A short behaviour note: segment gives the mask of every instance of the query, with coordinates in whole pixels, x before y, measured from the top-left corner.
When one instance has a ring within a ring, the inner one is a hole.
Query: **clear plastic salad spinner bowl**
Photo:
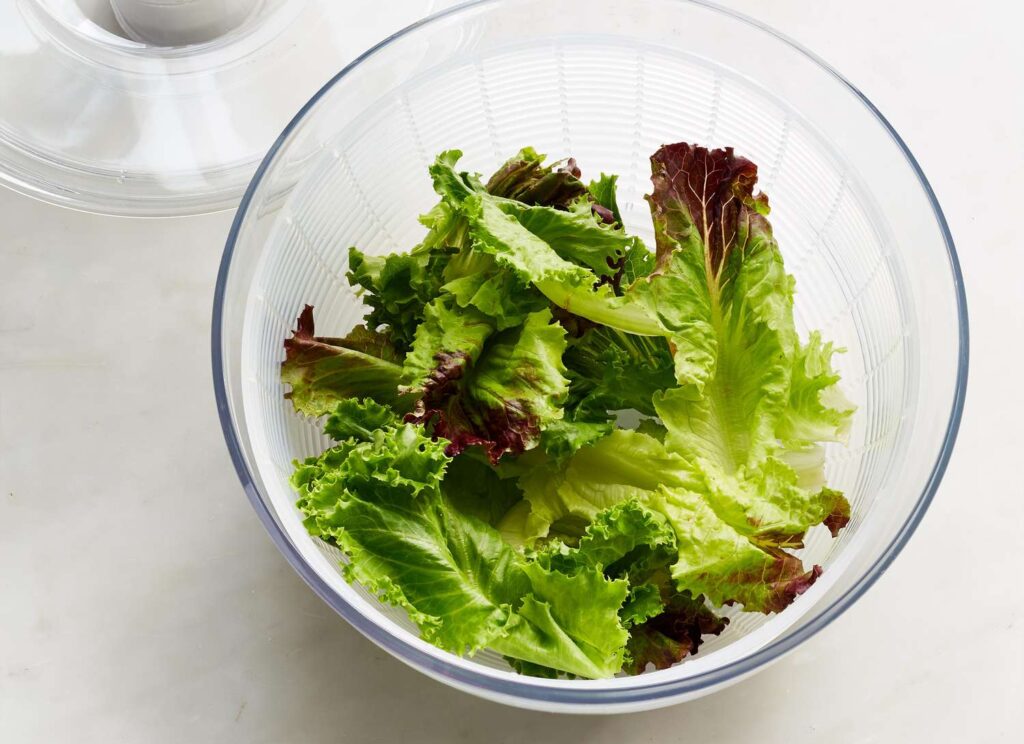
[[[385,13],[373,12],[372,2],[321,0],[10,0],[0,4],[0,183],[51,202],[88,211],[139,216],[169,216],[213,211],[236,206],[259,161],[294,111],[328,79],[366,47],[437,6],[430,0],[393,0]]]
[[[735,682],[780,658],[840,615],[879,577],[912,535],[935,493],[953,446],[966,388],[968,344],[965,296],[952,240],[934,194],[904,142],[867,99],[825,63],[768,27],[710,4],[677,0],[520,0],[483,0],[440,13],[389,38],[343,70],[303,107],[272,148],[248,188],[228,239],[216,290],[212,342],[214,381],[226,440],[247,494],[272,537],[294,568],[322,598],[361,632],[411,666],[456,688],[509,704],[542,710],[605,713],[647,709],[697,697]],[[627,229],[650,241],[648,156],[661,144],[680,140],[733,148],[760,165],[759,187],[771,197],[773,229],[796,285],[796,321],[802,335],[815,328],[847,350],[837,359],[844,391],[858,406],[848,444],[827,445],[827,479],[852,501],[852,521],[835,541],[820,527],[809,533],[802,558],[825,568],[817,583],[779,615],[733,613],[727,632],[705,643],[698,654],[667,670],[601,680],[551,680],[518,675],[491,652],[464,659],[422,641],[404,613],[343,580],[338,551],[306,534],[288,479],[294,459],[319,453],[327,444],[317,425],[293,413],[279,377],[283,343],[304,304],[316,305],[319,332],[339,337],[357,323],[365,310],[345,280],[348,245],[379,254],[409,249],[424,232],[416,217],[437,201],[425,170],[437,152],[454,147],[466,152],[460,166],[487,173],[526,144],[554,158],[574,156],[588,179],[602,172],[619,174],[619,199]]]

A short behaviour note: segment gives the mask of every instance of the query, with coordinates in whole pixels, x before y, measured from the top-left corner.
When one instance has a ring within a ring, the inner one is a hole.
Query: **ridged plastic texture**
[[[243,479],[274,537],[314,588],[365,633],[417,667],[467,690],[515,704],[548,709],[602,711],[648,708],[707,692],[769,662],[830,620],[876,577],[909,535],[934,489],[953,439],[966,367],[966,322],[952,248],[936,205],[907,151],[864,100],[826,68],[768,30],[703,4],[659,0],[570,2],[483,2],[437,18],[394,38],[339,77],[293,122],[250,188],[227,247],[215,310],[215,372],[225,429]],[[466,168],[487,173],[525,144],[557,158],[573,155],[589,178],[603,172],[620,174],[619,199],[628,229],[650,240],[648,156],[661,144],[680,140],[734,148],[760,165],[760,187],[770,195],[775,233],[797,284],[796,319],[802,333],[815,328],[847,350],[838,360],[845,392],[859,406],[848,445],[827,446],[828,483],[848,493],[854,518],[836,541],[821,527],[811,531],[802,558],[825,567],[824,577],[785,612],[772,616],[734,612],[729,630],[704,645],[698,655],[669,670],[602,681],[547,681],[517,676],[493,653],[462,660],[421,642],[407,618],[341,578],[338,552],[306,535],[287,481],[294,459],[321,451],[327,445],[316,424],[292,413],[278,376],[283,344],[303,303],[315,304],[318,332],[339,335],[358,322],[364,309],[344,278],[349,244],[377,254],[410,248],[424,232],[415,217],[436,202],[425,168],[441,149],[462,148]]]

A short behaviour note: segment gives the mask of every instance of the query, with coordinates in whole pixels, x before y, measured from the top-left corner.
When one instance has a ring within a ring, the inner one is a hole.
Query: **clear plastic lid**
[[[139,216],[172,216],[213,211],[235,206],[265,152],[297,110],[324,83],[363,50],[432,10],[432,0],[389,0],[385,14],[368,0],[189,0],[11,0],[0,5],[0,183],[51,202],[88,211]],[[198,7],[205,15],[185,15]]]

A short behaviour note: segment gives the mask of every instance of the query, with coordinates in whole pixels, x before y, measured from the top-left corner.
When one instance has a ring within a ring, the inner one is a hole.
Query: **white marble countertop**
[[[314,596],[277,553],[242,494],[221,436],[213,399],[209,355],[211,290],[230,214],[161,222],[103,218],[56,209],[0,189],[0,740],[5,743],[75,741],[81,744],[121,742],[655,742],[1012,742],[1024,725],[1024,557],[1019,549],[1024,518],[1024,485],[1019,474],[1024,422],[1024,250],[1019,233],[1024,165],[1024,62],[1018,32],[1024,13],[996,0],[976,4],[822,0],[732,1],[823,54],[871,97],[908,141],[935,186],[958,244],[968,291],[972,340],[971,385],[957,449],[933,506],[908,547],[878,584],[847,614],[784,660],[750,680],[699,701],[650,713],[602,718],[567,717],[514,710],[463,695],[408,669],[356,633]]]

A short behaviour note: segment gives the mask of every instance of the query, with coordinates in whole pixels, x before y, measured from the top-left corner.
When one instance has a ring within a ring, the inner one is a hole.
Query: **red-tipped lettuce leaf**
[[[400,358],[387,335],[357,325],[345,338],[319,337],[315,335],[312,305],[306,305],[299,317],[293,335],[284,342],[286,357],[281,368],[281,381],[292,387],[284,396],[291,400],[297,412],[310,416],[320,416],[331,412],[340,401],[352,397],[366,397],[399,410],[406,409],[412,401],[403,399],[399,392],[399,383],[402,370]]]
[[[447,454],[454,456],[471,446],[481,446],[493,463],[507,453],[517,454],[537,446],[545,423],[562,418],[561,408],[568,386],[561,357],[565,347],[564,329],[551,322],[551,312],[544,310],[529,315],[522,327],[503,331],[487,337],[482,346],[454,348],[443,339],[435,345],[434,366],[423,381],[409,389],[418,391],[420,398],[406,420],[430,426],[435,436],[448,440]],[[448,313],[442,322],[449,325],[460,322],[458,313]],[[455,333],[441,333],[442,337],[454,337]],[[419,348],[422,340],[418,335],[416,344]]]
[[[697,653],[706,635],[721,635],[729,623],[728,618],[720,617],[706,605],[703,597],[694,597],[684,592],[673,594],[660,614],[630,629],[630,639],[627,645],[627,660],[623,670],[629,674],[640,674],[650,664],[656,669],[665,669]]]

